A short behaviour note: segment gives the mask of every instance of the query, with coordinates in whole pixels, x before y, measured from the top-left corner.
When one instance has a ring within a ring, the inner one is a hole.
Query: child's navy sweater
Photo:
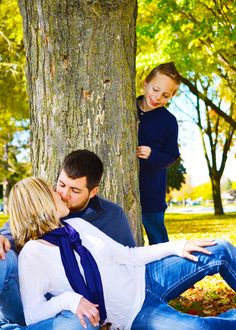
[[[149,146],[151,149],[151,153],[149,159],[139,159],[140,163],[140,194],[142,210],[143,213],[160,212],[165,210],[167,206],[165,201],[167,172],[166,168],[176,161],[179,156],[178,141],[178,125],[175,116],[170,113],[165,107],[158,108],[145,112],[142,111],[137,104],[139,121],[139,130],[138,134],[139,146]],[[138,98],[139,100],[142,96]]]

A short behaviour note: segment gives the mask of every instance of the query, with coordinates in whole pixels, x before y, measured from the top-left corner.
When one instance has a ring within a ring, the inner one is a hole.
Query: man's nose
[[[63,200],[68,200],[70,197],[70,193],[69,189],[65,188],[61,191],[61,193],[60,194]]]

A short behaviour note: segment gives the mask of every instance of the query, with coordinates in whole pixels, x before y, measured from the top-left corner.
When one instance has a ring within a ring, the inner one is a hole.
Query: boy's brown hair
[[[167,62],[169,63],[164,63],[159,65],[152,69],[145,79],[146,83],[148,83],[154,78],[157,73],[160,73],[165,75],[169,77],[176,82],[177,85],[180,85],[180,75],[178,71],[174,62]]]

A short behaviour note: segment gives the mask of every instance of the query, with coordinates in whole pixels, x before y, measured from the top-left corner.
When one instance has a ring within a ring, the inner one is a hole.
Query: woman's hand
[[[151,148],[148,146],[138,146],[136,150],[136,154],[138,158],[147,159],[150,157],[151,152]]]
[[[199,252],[207,254],[211,254],[212,253],[208,250],[204,248],[204,247],[216,245],[216,242],[212,239],[201,239],[197,240],[188,240],[186,244],[183,251],[183,257],[187,258],[194,261],[198,261],[198,257],[195,256],[190,253],[192,252]]]
[[[84,316],[85,316],[89,319],[90,323],[95,327],[99,325],[99,322],[100,318],[98,308],[97,310],[98,305],[90,302],[85,298],[83,297],[81,297],[80,302],[77,308],[76,313],[76,314],[80,321],[81,325],[85,328],[87,328],[86,321],[85,323]]]

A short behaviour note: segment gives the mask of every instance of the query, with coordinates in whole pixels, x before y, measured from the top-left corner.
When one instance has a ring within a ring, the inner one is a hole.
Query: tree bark
[[[211,176],[212,191],[213,197],[214,207],[215,215],[223,215],[224,213],[224,211],[221,196],[221,191],[220,182],[221,178],[217,177],[213,177]]]
[[[20,0],[19,3],[23,20],[25,45],[27,57],[27,69],[28,89],[31,113],[32,162],[35,175],[46,178],[50,183],[55,183],[61,163],[65,155],[75,149],[84,148],[94,151],[100,156],[104,163],[105,172],[100,190],[103,196],[110,199],[124,207],[130,221],[133,232],[138,242],[142,241],[141,235],[140,208],[138,181],[138,165],[135,153],[137,142],[137,123],[135,101],[135,57],[136,47],[135,30],[137,6],[136,0],[38,0],[32,1]]]

